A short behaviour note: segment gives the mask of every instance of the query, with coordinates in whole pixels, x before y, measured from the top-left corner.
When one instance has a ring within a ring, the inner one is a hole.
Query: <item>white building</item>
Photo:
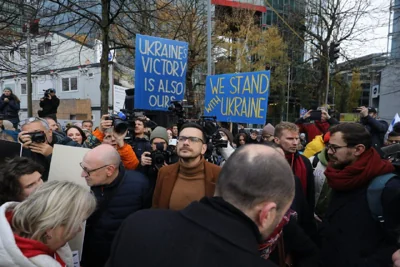
[[[100,87],[101,73],[100,69],[101,45],[101,41],[96,41],[94,46],[87,45],[65,35],[58,33],[52,33],[46,36],[39,36],[31,40],[32,58],[32,97],[34,104],[34,116],[38,115],[35,112],[38,105],[38,101],[43,95],[45,90],[51,88],[56,89],[56,94],[61,100],[60,106],[58,112],[58,118],[63,119],[79,119],[90,118],[90,114],[83,114],[78,110],[74,110],[70,107],[71,99],[75,100],[82,99],[89,99],[92,112],[92,119],[98,124],[100,117]],[[0,63],[4,68],[17,71],[0,71],[0,89],[2,90],[6,87],[11,88],[16,95],[21,98],[21,110],[20,119],[27,118],[27,96],[26,71],[27,60],[26,59],[26,45],[16,48],[10,48],[10,52],[6,51],[0,54]],[[120,68],[116,62],[110,63],[109,74],[110,79],[109,83],[110,87],[109,94],[109,107],[113,107],[113,96],[114,80],[118,80],[118,77],[124,77],[118,82],[128,88],[133,88],[134,84],[133,79],[133,70],[129,70],[127,75],[126,67]],[[124,72],[123,74],[115,70]],[[114,59],[109,58],[111,62]],[[68,103],[69,106],[64,106]]]

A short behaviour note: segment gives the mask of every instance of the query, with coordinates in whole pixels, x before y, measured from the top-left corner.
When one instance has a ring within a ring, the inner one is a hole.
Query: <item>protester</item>
[[[400,132],[393,131],[388,134],[388,138],[386,142],[386,145],[399,144],[400,142]]]
[[[83,131],[85,129],[90,131],[91,133],[93,130],[93,121],[89,120],[86,120],[82,121],[82,127]]]
[[[179,135],[179,132],[178,127],[175,123],[172,127],[172,135],[173,139],[177,139]]]
[[[215,197],[205,197],[198,201],[192,203],[182,211],[160,210],[147,210],[139,212],[129,217],[123,224],[114,240],[112,251],[107,266],[116,266],[120,267],[136,265],[141,267],[152,266],[166,267],[173,266],[207,266],[211,267],[228,266],[276,266],[269,261],[262,259],[257,248],[261,241],[268,238],[289,208],[294,196],[294,186],[293,175],[287,163],[274,149],[259,145],[249,145],[237,150],[228,160],[219,176],[216,186]],[[189,133],[183,129],[180,133],[180,137]]]
[[[8,135],[12,137],[13,141],[17,142],[18,140],[18,133],[20,133],[16,130],[11,122],[7,120],[3,120],[2,123],[2,130],[0,130],[0,132],[4,132],[3,133]]]
[[[50,164],[53,151],[53,146],[56,144],[70,146],[80,147],[80,145],[69,138],[57,132],[53,132],[49,127],[47,121],[41,118],[31,117],[22,122],[21,131],[18,136],[19,142],[23,144],[23,150],[22,155],[28,157],[32,159],[43,166],[45,170],[42,177],[44,181],[47,181]],[[34,134],[35,138],[32,141],[32,136]]]
[[[275,130],[274,126],[273,126],[269,123],[266,125],[265,125],[262,131],[262,140],[265,141],[272,142],[274,139],[274,134]]]
[[[41,186],[24,201],[20,203],[12,202],[7,202],[0,207],[0,266],[16,266],[33,267],[44,266],[49,267],[70,266],[74,266],[71,250],[67,242],[74,238],[81,229],[82,224],[95,209],[96,204],[95,199],[90,192],[86,189],[74,183],[65,181],[51,181]]]
[[[19,118],[20,102],[19,98],[15,95],[13,93],[11,89],[7,87],[3,89],[3,93],[0,98],[0,116],[2,119],[10,121],[15,129],[18,129]]]
[[[173,139],[173,134],[171,129],[167,129],[168,139],[169,140]]]
[[[382,147],[384,143],[384,139],[389,127],[389,125],[386,121],[377,119],[377,112],[375,108],[371,107],[368,108],[363,106],[358,109],[360,112],[360,121],[362,125],[364,125],[371,135],[372,141],[372,145],[373,147],[378,149]]]
[[[395,251],[397,246],[397,237],[393,234],[400,223],[398,208],[400,200],[400,184],[399,177],[394,177],[387,182],[382,191],[381,195],[376,196],[382,210],[384,223],[379,222],[377,218],[373,217],[367,195],[369,191],[368,187],[373,179],[381,175],[391,173],[395,170],[391,163],[386,160],[382,160],[376,150],[372,148],[372,137],[362,124],[354,123],[342,123],[330,129],[331,135],[329,143],[326,147],[329,159],[329,164],[325,172],[328,183],[332,190],[331,200],[322,223],[320,234],[322,241],[321,261],[325,267],[354,266],[388,266],[392,263],[391,256]]]
[[[43,167],[32,160],[28,158],[22,157],[15,157],[15,158],[6,160],[3,164],[0,165],[0,206],[6,202],[14,201],[18,202],[24,200],[43,183],[42,178],[42,174],[44,171]]]
[[[84,267],[99,267],[104,266],[109,255],[112,241],[123,220],[136,211],[150,207],[149,182],[141,173],[130,170],[126,170],[122,167],[120,157],[118,153],[112,146],[103,144],[93,149],[86,153],[80,166],[82,167],[82,174],[95,196],[98,202],[98,206],[95,213],[89,218],[86,225],[82,261],[81,265]]]
[[[48,117],[53,118],[53,120],[57,121],[57,112],[60,102],[59,98],[56,96],[56,92],[55,89],[51,88],[46,91],[45,96],[40,99],[40,107],[43,109],[38,111],[39,118],[40,117]]]
[[[134,128],[135,133],[135,137],[132,143],[132,146],[136,155],[137,159],[140,159],[142,155],[145,151],[150,151],[151,149],[150,143],[145,134],[145,120],[137,119],[135,121],[135,130]]]
[[[313,110],[311,109],[302,117],[295,122],[295,124],[299,127],[299,131],[306,134],[307,136],[307,143],[311,142],[317,135],[322,135],[326,133],[329,129],[330,127],[339,123],[336,119],[331,117],[328,113],[327,109],[325,107],[321,107],[317,109],[322,111],[321,112],[321,118],[320,120],[310,121],[310,117]]]
[[[308,143],[304,151],[303,155],[308,158],[309,158],[320,152],[325,147],[325,143],[329,142],[330,134],[330,132],[329,131],[322,135],[317,135],[312,141]]]
[[[246,144],[248,138],[246,133],[240,133],[236,136],[235,141],[237,148],[238,148]]]
[[[225,128],[220,128],[219,131],[220,136],[221,134],[221,139],[227,141],[227,146],[225,147],[218,147],[218,151],[219,151],[222,157],[222,159],[220,163],[219,164],[220,167],[224,167],[223,166],[228,158],[229,158],[234,151],[235,149],[233,148],[234,142],[232,133],[227,129]]]
[[[76,126],[70,126],[66,131],[66,135],[70,138],[77,143],[81,145],[84,143],[87,138],[85,133],[84,133],[82,129]]]
[[[297,152],[297,148],[299,141],[299,131],[298,127],[294,124],[289,122],[282,122],[275,126],[275,136],[274,141],[284,150],[286,158],[292,169],[294,174],[300,179],[302,186],[303,191],[306,198],[311,211],[314,211],[315,196],[314,191],[314,181],[313,170],[310,161],[305,157]]]
[[[258,144],[259,142],[257,138],[258,138],[258,131],[254,129],[253,128],[250,132],[250,139],[249,137],[247,143],[250,144]]]
[[[52,131],[59,131],[59,128],[57,123],[54,119],[49,117],[45,117],[44,119],[46,120],[49,126]]]
[[[215,183],[218,177],[220,171],[220,167],[206,161],[203,156],[206,152],[207,146],[205,143],[206,137],[203,127],[195,123],[187,123],[182,126],[178,139],[177,151],[179,158],[179,162],[164,167],[159,170],[156,186],[153,198],[153,208],[159,208],[177,210],[183,209],[193,201],[199,200],[205,196],[213,196],[215,188]]]

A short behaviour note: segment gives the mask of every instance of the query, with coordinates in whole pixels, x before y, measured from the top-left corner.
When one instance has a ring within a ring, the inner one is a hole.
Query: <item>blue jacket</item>
[[[137,211],[150,207],[151,194],[149,192],[149,181],[143,174],[131,170],[127,171],[121,165],[119,169],[119,175],[110,185],[95,186],[91,188],[98,202],[98,208],[101,208],[103,201],[111,196],[107,205],[99,215],[98,212],[93,213],[87,221],[84,243],[82,262],[81,266],[88,267],[99,267],[104,266],[109,256],[113,239],[122,222],[131,214]]]
[[[366,116],[368,117],[361,118],[361,122],[369,132],[371,134],[372,142],[373,147],[377,148],[381,148],[383,146],[385,134],[387,133],[389,126],[389,125],[386,121],[382,120],[378,120],[371,117],[372,116]]]
[[[136,157],[140,160],[143,153],[147,151],[151,151],[151,146],[149,140],[148,140],[145,138],[140,138],[136,137],[132,142],[132,146],[136,155]]]

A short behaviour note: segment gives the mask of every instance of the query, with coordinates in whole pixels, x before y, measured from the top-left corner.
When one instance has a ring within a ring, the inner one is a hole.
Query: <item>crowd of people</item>
[[[84,267],[115,266],[297,266],[301,267],[384,266],[400,266],[400,252],[398,248],[400,217],[397,207],[400,203],[400,179],[395,158],[388,159],[381,147],[400,143],[400,124],[394,125],[392,132],[385,136],[389,125],[377,118],[377,110],[360,106],[360,123],[341,123],[330,116],[328,110],[321,107],[319,119],[311,119],[311,110],[294,123],[282,122],[274,126],[268,122],[261,130],[240,128],[235,136],[227,129],[216,126],[220,138],[227,143],[223,146],[213,146],[203,126],[193,122],[167,128],[160,126],[150,129],[146,117],[135,118],[132,136],[116,131],[114,122],[105,114],[96,129],[91,120],[62,128],[54,116],[29,118],[15,125],[13,120],[0,120],[1,139],[21,143],[23,147],[22,156],[5,160],[0,166],[0,266],[72,266],[72,255],[68,244],[82,229],[82,223],[86,221],[83,249],[80,265]],[[82,187],[69,182],[57,182],[48,177],[54,144],[89,148],[79,165],[82,177],[91,190],[91,194]],[[6,93],[10,102],[12,92]]]

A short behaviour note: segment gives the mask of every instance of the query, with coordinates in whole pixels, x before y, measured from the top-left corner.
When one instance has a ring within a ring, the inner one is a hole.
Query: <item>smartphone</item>
[[[309,119],[310,117],[310,120],[321,120],[322,113],[321,110],[314,110],[312,111],[311,111],[310,115]]]
[[[354,113],[360,113],[360,112],[359,108],[353,108],[352,111]]]

